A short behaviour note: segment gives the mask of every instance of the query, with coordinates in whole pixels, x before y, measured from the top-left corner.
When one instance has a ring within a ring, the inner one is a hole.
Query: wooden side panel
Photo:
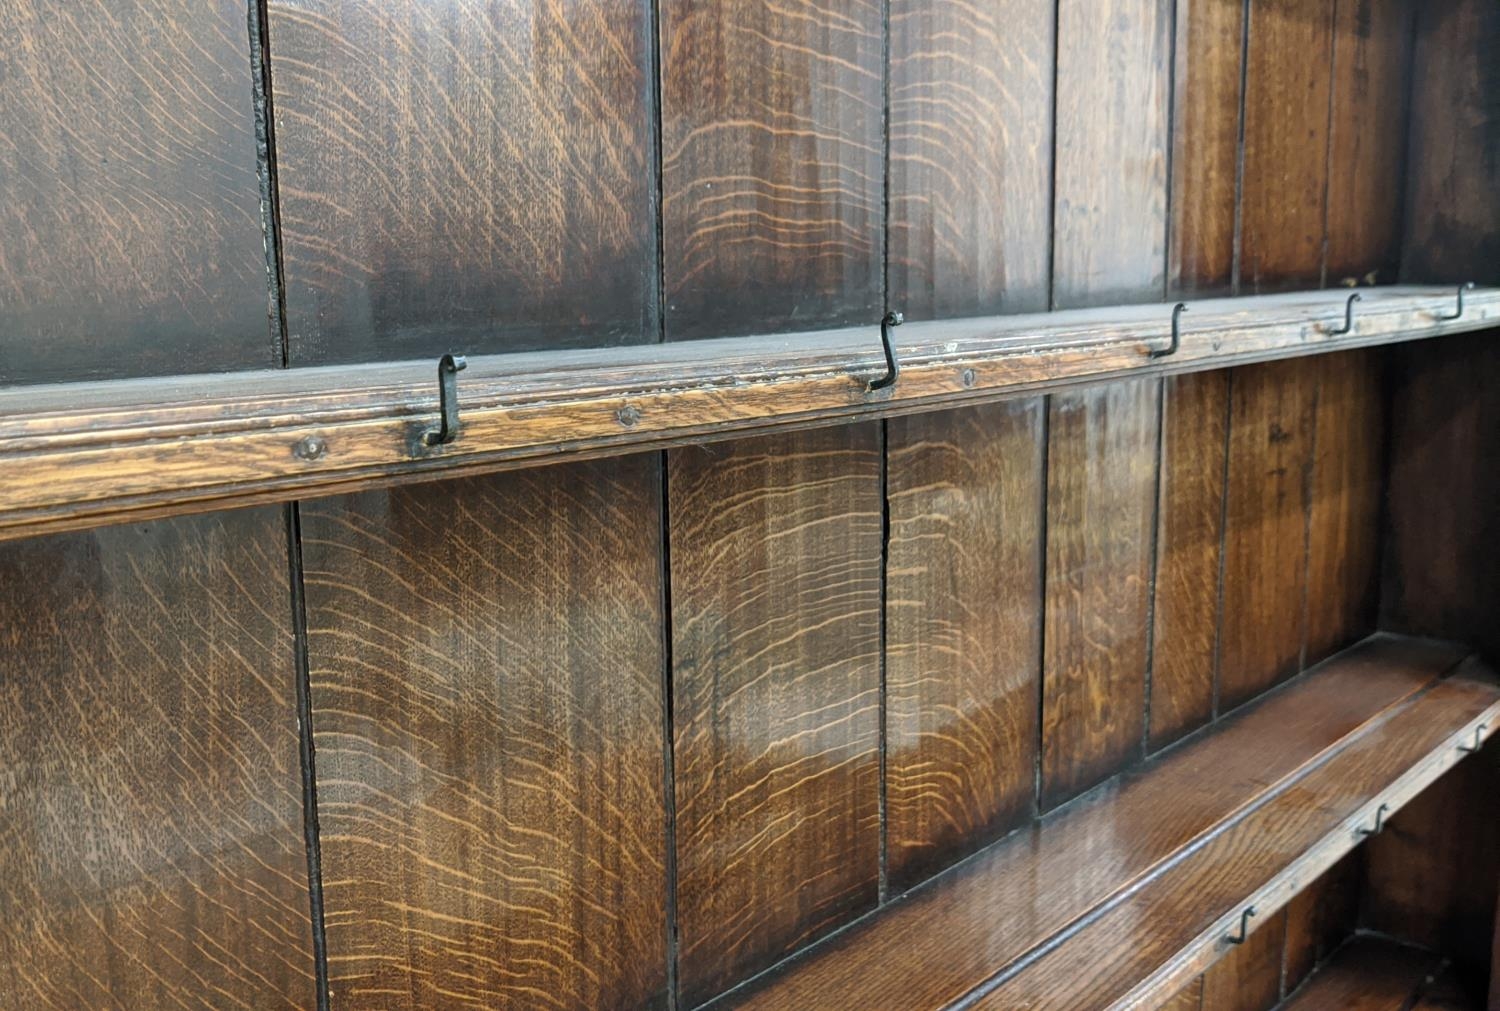
[[[1158,1008],[1158,1011],[1200,1011],[1202,1005],[1204,986],[1204,979],[1200,977]]]
[[[893,419],[888,424],[889,539],[886,602],[886,822],[888,873],[892,889],[904,889],[1009,831],[1034,812],[1042,605],[1042,537],[1045,400],[1038,398]]]
[[[851,0],[792,0],[784,4],[712,4],[689,0],[665,0],[660,6],[662,41],[663,270],[668,340],[877,322],[880,316],[884,178],[882,120],[884,89],[882,8]]]
[[[178,0],[89,0],[60,7],[45,0],[8,0],[0,9],[0,78],[5,94],[0,122],[0,385],[279,366],[281,352],[269,325],[267,272],[262,238],[247,10],[243,3]]]
[[[1179,294],[1227,294],[1233,285],[1243,80],[1245,0],[1192,0],[1177,5],[1176,58],[1169,265],[1168,289]]]
[[[1234,370],[1232,385],[1219,678],[1220,712],[1228,711],[1297,672],[1301,666],[1305,621],[1307,562],[1308,487],[1312,459],[1316,369],[1304,360],[1288,360]]]
[[[1230,378],[1228,369],[1170,377],[1163,383],[1164,409],[1152,649],[1149,748],[1158,750],[1208,722],[1213,714],[1215,668],[1217,657]]]
[[[567,5],[489,0],[270,0],[269,15],[290,359],[296,365],[651,341],[656,339],[649,7],[636,0]]]
[[[666,889],[659,478],[656,456],[637,456],[323,500],[303,507],[303,533],[330,987],[335,1007],[405,1009],[458,1005],[509,1006],[549,1001],[558,1006],[620,1008],[662,1005],[666,988]]]
[[[1281,994],[1282,955],[1284,950],[1286,917],[1284,911],[1278,911],[1254,929],[1244,944],[1230,948],[1227,954],[1203,975],[1202,1011],[1270,1011],[1279,1001]]]
[[[1307,641],[1305,663],[1314,664],[1375,630],[1379,599],[1380,531],[1383,502],[1385,416],[1381,351],[1359,351],[1315,358],[1306,364],[1317,372],[1318,388],[1309,536]]]
[[[914,320],[1044,310],[1048,307],[1055,3],[1051,0],[966,0],[937,4],[913,0],[893,0],[890,6],[890,304]]]
[[[1323,0],[1250,0],[1242,202],[1242,241],[1240,291],[1248,295],[1284,289],[1317,287],[1322,284],[1328,171],[1328,126],[1332,76],[1334,4]],[[1389,119],[1380,117],[1381,128],[1388,129]]]
[[[315,994],[287,569],[286,526],[280,509],[267,508],[11,543],[0,549],[0,905],[0,1005],[8,1009],[313,1007]]]
[[[1290,993],[1312,974],[1315,967],[1326,960],[1357,929],[1362,873],[1361,850],[1355,850],[1293,898],[1286,908],[1287,923],[1284,980],[1285,992]]]
[[[882,523],[879,426],[866,423],[674,451],[668,455],[672,615],[680,985],[684,1006],[693,1006],[875,906],[879,882],[880,592]]]
[[[1392,283],[1398,278],[1406,148],[1405,130],[1413,13],[1418,6],[1409,0],[1339,0],[1334,25],[1334,73],[1328,177],[1327,284]]]
[[[1159,425],[1159,382],[1137,379],[1050,398],[1044,671],[1042,717],[1041,806],[1048,810],[1099,783],[1141,753],[1144,726],[1152,537]]]
[[[1171,13],[1171,0],[1060,0],[1058,7],[1056,165],[1053,249],[1054,261],[1053,302],[1057,309],[1157,299],[1163,292],[1165,265]]]

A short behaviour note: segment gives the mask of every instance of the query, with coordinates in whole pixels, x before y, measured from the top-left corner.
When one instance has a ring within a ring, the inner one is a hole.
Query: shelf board
[[[436,361],[286,370],[0,389],[0,538],[274,501],[317,497],[367,487],[665,447],[980,402],[1083,383],[1221,367],[1500,326],[1500,288],[1470,291],[1463,316],[1454,320],[1454,288],[1363,288],[1352,333],[1338,336],[1349,292],[1336,290],[1195,302],[1183,318],[1180,348],[1167,358],[1151,356],[1171,342],[1171,308],[1158,304],[908,324],[892,330],[903,371],[894,387],[870,392],[866,383],[885,371],[878,327],[619,348],[475,357],[458,377],[459,434],[449,445],[426,446],[421,434],[436,426],[439,404]]]
[[[1464,755],[1458,746],[1472,742],[1481,724],[1500,731],[1500,686],[1482,666],[1451,645],[1380,634],[1355,646],[1157,759],[992,846],[830,939],[719,999],[718,1008],[833,1008],[870,1006],[1065,1009],[1154,1006],[1171,997],[1224,953],[1246,905],[1266,918],[1354,846],[1382,803],[1393,812]]]
[[[1458,1001],[1455,991],[1447,991],[1452,999],[1441,1004],[1417,1002],[1438,996],[1436,989],[1444,964],[1444,958],[1381,937],[1361,935],[1349,940],[1301,986],[1278,1007],[1278,1011],[1408,1011],[1415,1007],[1446,1007],[1454,1011],[1467,1007],[1479,1008],[1476,1004]]]

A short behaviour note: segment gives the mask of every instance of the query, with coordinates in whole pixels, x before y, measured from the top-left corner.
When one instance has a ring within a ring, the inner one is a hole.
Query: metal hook
[[[1255,906],[1249,906],[1241,914],[1238,930],[1238,934],[1227,934],[1224,939],[1231,945],[1243,945],[1248,937],[1248,920],[1257,914]]]
[[[1384,825],[1384,816],[1389,810],[1389,804],[1382,803],[1378,806],[1373,828],[1360,828],[1357,833],[1361,836],[1373,836],[1378,834],[1383,831]]]
[[[904,314],[895,311],[886,313],[881,322],[881,338],[887,366],[887,373],[880,378],[868,381],[867,392],[873,392],[893,386],[898,381],[900,369],[889,330],[904,323]]]
[[[1476,753],[1481,750],[1483,743],[1483,736],[1489,724],[1485,723],[1479,725],[1476,729],[1473,747],[1459,745],[1459,751],[1468,754]]]
[[[1329,330],[1331,336],[1342,336],[1351,333],[1354,328],[1354,304],[1362,300],[1362,294],[1354,293],[1349,296],[1346,305],[1345,321],[1342,328]]]
[[[1172,336],[1170,345],[1166,348],[1149,351],[1149,357],[1154,359],[1169,356],[1176,353],[1180,346],[1180,315],[1188,310],[1186,304],[1179,302],[1174,306],[1172,314]]]
[[[1475,285],[1474,282],[1468,282],[1459,286],[1457,290],[1457,307],[1456,312],[1450,315],[1439,315],[1438,319],[1442,321],[1451,321],[1459,319],[1465,314],[1464,297],[1466,292],[1474,289]]]
[[[440,360],[438,367],[441,418],[440,427],[423,432],[422,442],[429,446],[452,443],[457,437],[459,425],[456,374],[468,366],[465,357],[446,353]]]

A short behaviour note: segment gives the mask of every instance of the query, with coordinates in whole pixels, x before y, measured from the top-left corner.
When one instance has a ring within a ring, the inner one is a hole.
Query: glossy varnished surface
[[[465,1006],[643,1007],[665,1000],[667,965],[659,482],[654,456],[326,500],[303,508],[302,522],[330,987],[333,1007],[390,1009]]]
[[[1042,810],[1049,810],[1108,777],[1141,753],[1146,695],[1146,673],[1159,422],[1159,381],[1136,380],[1051,397],[1047,475],[1046,599],[1040,785]]]
[[[262,509],[21,542],[0,550],[0,906],[0,1006],[17,1011],[90,1008],[311,1009],[315,996],[287,571],[286,527],[280,509]]]
[[[1045,400],[1037,398],[890,420],[888,427],[889,540],[886,599],[886,849],[890,884],[899,891],[995,839],[1033,815],[1034,803],[1041,638],[1043,474]]]
[[[1289,993],[1307,979],[1316,966],[1327,960],[1337,948],[1353,934],[1358,922],[1363,862],[1363,850],[1356,850],[1320,876],[1290,901],[1285,912],[1287,922],[1283,977],[1285,990]]]
[[[1244,944],[1232,948],[1204,974],[1201,1011],[1269,1011],[1280,1000],[1286,924],[1285,913],[1278,912],[1274,915],[1251,922],[1251,931]]]
[[[1163,385],[1164,408],[1151,663],[1149,748],[1155,751],[1203,725],[1212,717],[1218,638],[1230,376],[1227,369],[1168,378]]]
[[[687,1007],[713,995],[875,906],[879,882],[880,594],[881,560],[880,431],[877,425],[857,425],[671,452],[668,456],[680,989]]]
[[[61,7],[46,0],[7,0],[0,4],[0,86],[5,91],[0,125],[0,383],[112,378],[278,365],[281,353],[269,325],[266,261],[262,245],[247,8],[230,0],[84,0]]]
[[[635,0],[566,5],[450,0],[270,0],[269,17],[290,361],[302,365],[656,340],[648,6]]]
[[[1035,311],[1048,307],[1053,73],[1055,5],[1051,0],[958,0],[937,4],[914,0],[894,0],[890,6],[890,196],[889,303],[912,319]]]
[[[883,11],[869,0],[795,0],[774,4],[665,0],[660,5],[662,44],[662,219],[666,330],[668,340],[875,322],[880,318],[883,214]]]

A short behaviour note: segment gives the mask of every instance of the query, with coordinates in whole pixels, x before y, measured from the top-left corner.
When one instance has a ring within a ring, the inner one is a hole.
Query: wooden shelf
[[[473,358],[458,380],[461,432],[452,444],[427,447],[420,436],[437,423],[438,389],[435,361],[17,388],[0,391],[0,538],[271,501],[315,497],[374,485],[546,463],[566,455],[597,456],[969,403],[1105,379],[1205,369],[1500,326],[1500,288],[1471,291],[1462,317],[1454,320],[1454,288],[1365,288],[1351,334],[1338,335],[1348,293],[1340,290],[1195,302],[1183,318],[1181,348],[1170,357],[1151,357],[1171,341],[1171,309],[1161,304],[911,324],[893,330],[903,371],[895,387],[870,393],[866,384],[885,370],[878,327],[637,347]]]
[[[982,852],[822,944],[724,996],[716,1006],[752,1008],[945,1007],[1063,1009],[1154,1006],[1169,998],[1223,954],[1246,906],[1267,918],[1359,842],[1382,804],[1393,813],[1456,762],[1479,733],[1500,731],[1500,683],[1476,660],[1450,645],[1383,635],[1363,642],[1172,751]]]
[[[1360,935],[1347,942],[1296,991],[1278,1006],[1280,1011],[1438,1011],[1481,1010],[1480,1004],[1467,999],[1444,973],[1444,958],[1380,937]]]

